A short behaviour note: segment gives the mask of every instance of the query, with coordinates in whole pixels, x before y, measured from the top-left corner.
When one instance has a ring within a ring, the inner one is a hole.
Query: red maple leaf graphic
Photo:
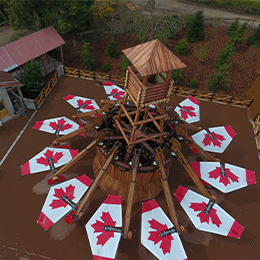
[[[55,190],[54,197],[59,198],[56,200],[57,199],[53,199],[52,203],[48,206],[52,207],[52,209],[57,209],[55,208],[64,207],[64,208],[68,205],[63,199],[62,201],[62,196],[65,195],[71,200],[73,200],[75,198],[74,194],[75,186],[72,186],[71,184],[67,187],[66,188],[66,193],[62,188],[58,189],[53,189]]]
[[[216,134],[215,132],[211,132],[212,136],[216,139],[214,140],[212,140],[208,133],[204,135],[206,136],[205,137],[203,141],[202,142],[205,146],[210,145],[211,145],[211,141],[215,147],[216,146],[221,147],[222,141],[226,140],[223,135]]]
[[[209,224],[209,220],[211,217],[212,224],[215,224],[219,228],[222,223],[219,218],[217,214],[217,210],[216,210],[213,208],[212,207],[209,213],[210,214],[205,214],[204,211],[207,205],[205,202],[201,202],[203,203],[191,203],[191,205],[189,207],[195,211],[200,211],[198,215],[197,215],[200,219],[201,223],[205,222]]]
[[[197,116],[196,115],[196,113],[192,110],[195,110],[195,108],[191,106],[184,106],[180,109],[181,113],[181,118],[185,120],[190,116],[191,117]],[[186,110],[189,112],[184,111]]]
[[[225,169],[225,175],[227,176],[222,176],[221,173],[221,169],[220,167],[216,167],[216,169],[210,172],[209,173],[209,177],[212,178],[216,179],[220,176],[219,183],[223,183],[226,187],[228,184],[232,184],[230,182],[230,180],[233,182],[239,182],[239,177],[234,174],[229,170],[231,169]]]
[[[67,120],[64,120],[64,118],[62,118],[58,120],[58,123],[54,122],[50,122],[49,126],[52,128],[54,129],[52,130],[57,130],[58,126],[58,125],[62,125],[61,129],[59,130],[62,131],[66,131],[64,130],[69,129],[73,126],[65,121]]]
[[[103,245],[112,237],[114,237],[114,232],[112,231],[106,231],[103,229],[105,225],[115,227],[116,223],[116,221],[113,221],[113,220],[109,212],[102,212],[101,220],[102,218],[103,222],[102,222],[98,220],[93,224],[91,225],[94,229],[94,233],[98,233],[101,232],[101,234],[97,236],[98,242],[97,240],[97,245],[105,246]]]
[[[116,88],[112,89],[112,90],[110,94],[114,96],[113,97],[117,99],[118,101],[123,95],[124,97],[125,93],[124,91],[119,91],[117,90],[119,89]]]
[[[37,159],[36,158],[36,162],[40,164],[45,164],[43,165],[48,166],[49,164],[48,159],[50,156],[53,160],[54,165],[56,163],[63,157],[63,153],[62,152],[58,152],[53,155],[54,153],[54,151],[48,150],[44,153],[45,158],[44,156],[43,158],[43,156]]]
[[[150,235],[148,238],[148,240],[153,241],[155,245],[156,244],[161,241],[162,241],[160,246],[161,250],[162,248],[163,254],[170,253],[171,247],[171,240],[174,240],[174,238],[170,235],[163,237],[162,238],[159,234],[160,231],[162,233],[169,228],[167,226],[165,223],[164,225],[154,219],[150,220],[152,221],[148,221],[150,225],[150,228],[157,230],[155,231],[149,231]]]
[[[83,105],[84,104],[85,104],[87,105],[82,108],[82,109],[86,110],[87,109],[91,110],[95,110],[95,108],[92,104],[92,100],[88,100],[82,101],[84,100],[81,99],[77,100],[78,106],[79,107]]]

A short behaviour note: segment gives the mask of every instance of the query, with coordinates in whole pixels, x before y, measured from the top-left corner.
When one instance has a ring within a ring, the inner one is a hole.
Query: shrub
[[[237,18],[229,27],[227,31],[226,30],[226,34],[229,36],[231,36],[235,33],[236,33],[239,27],[239,18]]]
[[[131,66],[131,62],[129,60],[125,55],[122,55],[120,56],[122,60],[120,61],[118,65],[125,71],[126,71],[127,67],[130,66]]]
[[[32,60],[26,64],[25,67],[24,73],[23,84],[24,84],[23,91],[31,95],[33,96],[31,97],[36,97],[40,92],[46,83],[45,79],[41,72],[41,68],[40,64],[36,61],[34,60]]]
[[[183,39],[179,41],[178,45],[175,46],[175,50],[178,55],[186,55],[188,52],[188,48],[189,48],[187,39],[185,38],[183,38]]]
[[[194,89],[198,87],[198,83],[196,78],[195,78],[191,80],[189,86],[190,88]]]
[[[225,89],[224,90],[229,86],[228,81],[230,81],[229,77],[229,73],[226,71],[227,72],[216,71],[216,74],[211,74],[209,77],[208,82],[207,80],[208,88],[212,91],[217,92],[221,89]]]
[[[174,70],[171,74],[171,77],[174,81],[175,84],[179,83],[181,80],[183,76],[182,73],[182,69],[176,69],[178,70]]]
[[[107,61],[102,65],[101,71],[104,72],[108,72],[109,70],[110,69],[108,64]]]
[[[209,48],[208,43],[204,43],[206,44],[200,45],[200,49],[198,51],[196,47],[194,47],[194,56],[199,60],[197,61],[202,62],[207,55],[209,50]]]
[[[246,40],[247,45],[253,46],[251,45],[253,45],[258,48],[260,47],[260,23],[257,28],[254,29],[252,34],[249,36],[248,37]]]
[[[193,19],[192,20],[191,24],[188,29],[186,37],[187,37],[188,42],[196,42],[204,39],[204,31],[205,27],[204,22],[204,15],[202,10],[198,11],[197,11]]]
[[[93,70],[95,68],[96,64],[93,57],[93,53],[91,52],[91,48],[90,43],[84,42],[83,43],[81,55],[81,58],[84,66],[86,70]]]
[[[230,41],[232,43],[235,45],[241,44],[243,43],[243,39],[242,39],[245,35],[247,28],[247,26],[248,22],[246,22],[235,31],[232,33]]]
[[[118,54],[116,43],[114,39],[115,38],[111,38],[106,48],[106,56],[107,56],[111,58],[113,58],[117,56]]]

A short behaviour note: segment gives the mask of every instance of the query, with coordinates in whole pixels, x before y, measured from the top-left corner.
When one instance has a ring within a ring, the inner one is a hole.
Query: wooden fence
[[[251,117],[253,120],[257,118],[260,112],[260,76],[259,74],[257,78],[249,90],[247,96],[249,99],[253,99],[254,101],[250,107],[251,115]]]
[[[253,122],[254,131],[256,140],[257,147],[258,149],[258,154],[260,158],[260,116],[259,114]]]
[[[114,81],[118,83],[118,85],[123,86],[124,86],[125,81],[125,77],[122,77],[109,74],[96,72],[84,70],[77,69],[68,67],[64,67],[64,71],[65,75],[70,76],[79,77],[84,79],[93,80],[101,82],[106,81]]]
[[[53,75],[49,82],[46,84],[40,93],[34,101],[36,109],[38,109],[41,105],[49,93],[56,83],[58,79],[58,72],[56,71]]]

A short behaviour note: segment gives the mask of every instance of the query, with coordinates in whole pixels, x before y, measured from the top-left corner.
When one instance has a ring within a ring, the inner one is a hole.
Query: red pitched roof
[[[49,27],[41,30],[25,37],[16,41],[6,45],[0,48],[0,70],[5,71],[9,71],[21,65],[26,63],[31,60],[40,56],[66,43],[64,41],[52,25]]]
[[[12,87],[22,86],[24,85],[17,80],[18,79],[13,78],[10,74],[6,72],[0,71],[0,88],[3,87]]]

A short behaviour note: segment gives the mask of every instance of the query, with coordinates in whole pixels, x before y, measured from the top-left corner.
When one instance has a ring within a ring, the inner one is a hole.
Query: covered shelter
[[[36,58],[42,58],[43,62],[45,73],[47,73],[47,68],[45,59],[48,52],[56,48],[60,47],[61,57],[62,63],[64,63],[62,47],[65,43],[65,42],[53,26],[49,26],[51,27],[46,28],[24,37],[18,40],[1,47],[0,48],[0,70],[7,72],[9,72],[25,64],[29,61]]]
[[[14,114],[18,113],[20,111],[24,110],[25,108],[23,101],[23,95],[21,91],[21,87],[24,85],[16,79],[12,77],[9,73],[2,71],[0,71],[0,119],[1,121],[5,121],[9,119],[14,116]]]

